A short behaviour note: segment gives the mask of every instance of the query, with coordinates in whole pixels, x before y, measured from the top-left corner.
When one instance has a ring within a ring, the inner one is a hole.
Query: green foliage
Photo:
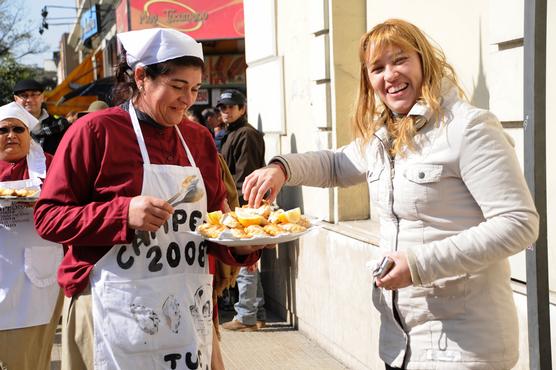
[[[28,66],[17,63],[13,58],[9,56],[0,58],[0,105],[3,105],[13,101],[13,94],[12,90],[15,83],[19,80],[32,78],[36,78],[37,74],[36,70]]]

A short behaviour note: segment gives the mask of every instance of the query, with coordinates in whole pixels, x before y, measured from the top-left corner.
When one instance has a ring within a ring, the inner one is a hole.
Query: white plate
[[[36,202],[38,199],[38,197],[27,197],[9,196],[0,196],[0,200],[5,200],[13,202],[17,202],[30,203]]]
[[[231,247],[239,246],[260,245],[283,243],[295,240],[318,227],[314,225],[302,232],[296,233],[281,234],[281,235],[269,237],[256,237],[240,239],[224,238],[209,238],[203,237],[200,233],[188,231],[188,233],[204,238],[206,240],[223,245]]]

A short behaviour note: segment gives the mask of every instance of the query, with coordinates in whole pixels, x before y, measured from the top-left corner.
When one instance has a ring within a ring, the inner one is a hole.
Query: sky
[[[52,53],[59,50],[59,43],[61,36],[64,32],[71,32],[73,26],[67,25],[56,26],[52,24],[61,23],[71,23],[75,21],[74,19],[54,19],[62,17],[74,17],[77,12],[73,9],[56,8],[53,6],[63,6],[70,7],[75,5],[75,1],[61,0],[9,0],[22,5],[24,10],[24,21],[28,22],[33,33],[48,46],[47,51],[43,53],[34,55],[29,55],[22,58],[19,62],[29,65],[35,65],[42,67],[45,59],[52,59]],[[49,24],[49,29],[45,30],[41,36],[38,31],[42,21],[41,10],[46,4],[48,11],[47,21]]]

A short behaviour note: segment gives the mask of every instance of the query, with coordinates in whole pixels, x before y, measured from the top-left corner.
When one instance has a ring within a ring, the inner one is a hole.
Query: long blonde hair
[[[418,27],[406,21],[398,19],[390,19],[377,25],[361,37],[359,50],[360,66],[360,83],[353,124],[355,136],[361,139],[363,144],[368,143],[375,132],[382,126],[386,126],[393,140],[390,151],[393,155],[402,154],[405,149],[414,149],[413,141],[416,131],[416,124],[413,117],[408,116],[396,119],[392,111],[377,98],[370,82],[367,67],[374,57],[370,55],[372,47],[375,54],[380,54],[385,48],[394,45],[405,51],[416,51],[420,59],[422,71],[422,85],[419,99],[429,106],[435,116],[439,119],[442,115],[441,104],[441,87],[443,78],[452,82],[457,89],[460,97],[466,96],[458,83],[456,74],[452,66],[447,63],[444,53],[432,44]]]

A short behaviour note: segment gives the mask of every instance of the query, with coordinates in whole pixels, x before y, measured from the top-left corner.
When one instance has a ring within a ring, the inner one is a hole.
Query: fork
[[[181,187],[179,191],[166,201],[174,207],[175,206],[182,203],[190,203],[198,201],[204,194],[203,190],[197,187],[199,182],[198,178],[193,179],[187,187]]]

